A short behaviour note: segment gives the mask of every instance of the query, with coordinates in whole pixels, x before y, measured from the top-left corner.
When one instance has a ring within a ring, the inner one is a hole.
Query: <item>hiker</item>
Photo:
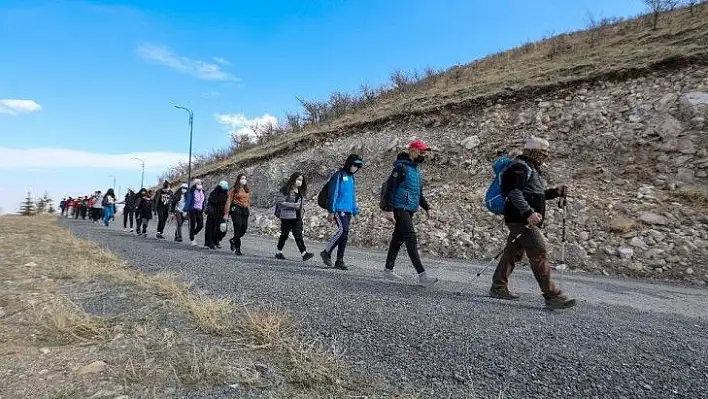
[[[203,188],[202,181],[199,179],[194,179],[191,187],[186,197],[184,210],[189,213],[189,222],[190,244],[192,246],[196,246],[195,236],[202,230],[204,225],[203,220],[203,215],[205,203],[205,195]]]
[[[83,196],[85,197],[80,197],[80,215],[82,220],[85,220],[87,215],[88,205],[88,196]]]
[[[282,252],[285,244],[289,237],[290,232],[292,232],[297,246],[304,262],[315,256],[311,253],[307,252],[303,237],[304,198],[306,198],[307,184],[303,174],[295,171],[290,177],[285,184],[281,187],[280,196],[276,203],[276,215],[281,221],[281,233],[277,245],[276,258],[284,261],[285,258]]]
[[[184,221],[188,216],[188,214],[185,210],[186,199],[188,188],[188,184],[183,183],[173,196],[170,202],[170,213],[174,216],[176,223],[175,237],[173,241],[179,242],[183,242],[182,233],[182,228]]]
[[[228,182],[222,180],[212,191],[209,196],[207,201],[206,210],[207,218],[204,229],[204,246],[212,250],[217,248],[221,248],[220,242],[225,235],[225,231],[220,230],[220,224],[226,220],[223,217],[223,209],[226,207],[228,190]]]
[[[159,239],[164,239],[163,231],[169,215],[170,200],[172,199],[173,193],[169,182],[165,179],[161,188],[156,191],[153,200],[153,212],[157,213],[158,220],[156,238]]]
[[[320,254],[325,265],[332,267],[331,254],[336,246],[337,248],[337,257],[334,266],[336,269],[347,270],[344,260],[344,255],[348,239],[351,219],[359,214],[359,210],[356,195],[356,187],[354,175],[363,165],[363,160],[357,154],[350,154],[347,158],[343,166],[340,170],[333,174],[328,183],[328,188],[327,207],[328,213],[327,220],[331,223],[335,223],[339,229],[329,240],[324,250]]]
[[[133,228],[135,211],[135,193],[129,188],[124,198],[123,219],[124,230],[127,230],[128,226],[128,220],[130,223],[130,230],[131,234],[134,230]]]
[[[138,218],[137,229],[137,234],[147,238],[147,230],[149,222],[152,218],[153,214],[152,193],[144,188],[142,188],[138,194],[138,198],[135,202],[137,206],[135,211]]]
[[[60,216],[64,216],[66,209],[66,197],[65,197],[60,201],[59,205],[59,209],[60,207],[61,212]]]
[[[553,309],[567,308],[575,305],[575,299],[570,298],[555,287],[551,279],[551,270],[544,238],[541,231],[545,217],[546,201],[568,195],[566,186],[547,189],[540,175],[540,167],[548,157],[550,152],[549,142],[543,138],[532,137],[525,142],[521,156],[517,156],[502,174],[501,185],[502,196],[506,198],[503,214],[505,223],[509,230],[508,243],[494,273],[489,294],[494,298],[510,300],[517,300],[519,296],[510,292],[508,288],[508,280],[515,267],[515,263],[521,260],[525,252],[529,260],[530,266],[542,292],[547,307]]]
[[[115,195],[113,188],[109,188],[103,198],[101,203],[104,209],[103,220],[105,226],[109,226],[109,223],[113,217],[115,209],[115,204],[116,200]]]
[[[247,184],[247,179],[245,174],[239,174],[232,188],[229,190],[225,207],[223,219],[226,220],[230,214],[233,226],[234,236],[230,240],[230,250],[239,256],[243,255],[241,251],[241,239],[246,233],[248,226],[248,220],[250,212],[250,190]]]
[[[430,147],[421,140],[414,140],[408,145],[407,150],[398,154],[392,171],[386,183],[383,191],[382,205],[385,218],[395,224],[387,256],[384,272],[384,276],[390,279],[402,279],[394,271],[395,262],[401,245],[405,243],[409,257],[418,275],[418,282],[422,285],[429,285],[435,283],[439,280],[428,275],[422,264],[417,247],[418,243],[413,221],[413,217],[419,208],[423,208],[430,218],[431,213],[430,207],[423,194],[422,177],[418,165],[424,162],[426,154],[431,151]]]
[[[92,217],[93,223],[97,223],[101,220],[103,215],[102,210],[103,212],[102,197],[101,192],[102,191],[98,190],[94,192],[93,198]]]

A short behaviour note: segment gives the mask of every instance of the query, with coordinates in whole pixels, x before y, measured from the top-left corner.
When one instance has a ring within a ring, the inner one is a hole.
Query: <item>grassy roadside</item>
[[[336,353],[298,334],[297,325],[284,310],[277,307],[235,303],[229,299],[195,295],[188,285],[167,274],[147,275],[133,270],[115,256],[96,245],[78,239],[57,225],[52,217],[0,216],[0,368],[3,382],[0,386],[0,397],[162,397],[190,393],[236,397],[415,397],[407,393],[393,392],[372,379],[349,372]]]

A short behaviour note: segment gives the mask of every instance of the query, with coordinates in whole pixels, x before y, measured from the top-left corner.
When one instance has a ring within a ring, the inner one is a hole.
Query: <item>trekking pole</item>
[[[477,273],[475,279],[481,275],[484,271],[496,261],[497,261],[500,256],[506,251],[507,247],[515,242],[523,234],[525,229],[529,229],[531,226],[529,225],[525,225],[519,232],[511,241],[507,242],[507,243],[500,252],[489,261],[482,270]]]
[[[567,268],[565,256],[566,256],[566,244],[566,217],[567,213],[566,209],[567,201],[565,195],[564,195],[559,198],[558,205],[562,212],[562,229],[561,252],[561,264],[556,266],[556,270],[560,270],[561,274],[560,281],[563,282],[563,273]]]

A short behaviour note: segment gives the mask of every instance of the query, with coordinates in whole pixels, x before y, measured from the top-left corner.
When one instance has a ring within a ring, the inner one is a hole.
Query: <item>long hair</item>
[[[237,176],[236,180],[233,185],[234,193],[238,192],[238,191],[241,187],[247,193],[251,192],[247,184],[243,186],[240,185],[240,181],[242,177],[246,177],[246,175],[242,173]]]
[[[307,187],[306,179],[302,173],[298,172],[294,172],[283,186],[282,186],[280,191],[284,195],[288,195],[292,190],[298,177],[302,176],[302,185],[298,189],[299,193],[302,197],[306,197]]]
[[[108,196],[113,196],[111,197],[115,198],[115,193],[113,189],[114,188],[109,188],[106,193],[105,195]]]

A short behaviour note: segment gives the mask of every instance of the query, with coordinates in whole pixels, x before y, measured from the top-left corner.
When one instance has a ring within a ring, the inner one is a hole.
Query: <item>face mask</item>
[[[355,174],[358,169],[358,167],[354,166],[353,166],[349,168],[350,172],[350,173]]]
[[[241,186],[245,186],[247,182],[247,180],[245,179],[241,179],[239,182]]]
[[[299,187],[298,188],[302,186],[302,182],[303,181],[299,180],[295,182],[295,187]]]
[[[196,187],[197,190],[202,190],[202,186],[201,184],[197,184]]]
[[[183,193],[184,193],[188,190],[186,188],[182,188],[181,191]]]
[[[168,189],[169,185],[167,184],[163,184],[163,189]]]
[[[423,156],[419,156],[415,158],[412,160],[416,163],[423,163],[425,161],[425,157]]]

